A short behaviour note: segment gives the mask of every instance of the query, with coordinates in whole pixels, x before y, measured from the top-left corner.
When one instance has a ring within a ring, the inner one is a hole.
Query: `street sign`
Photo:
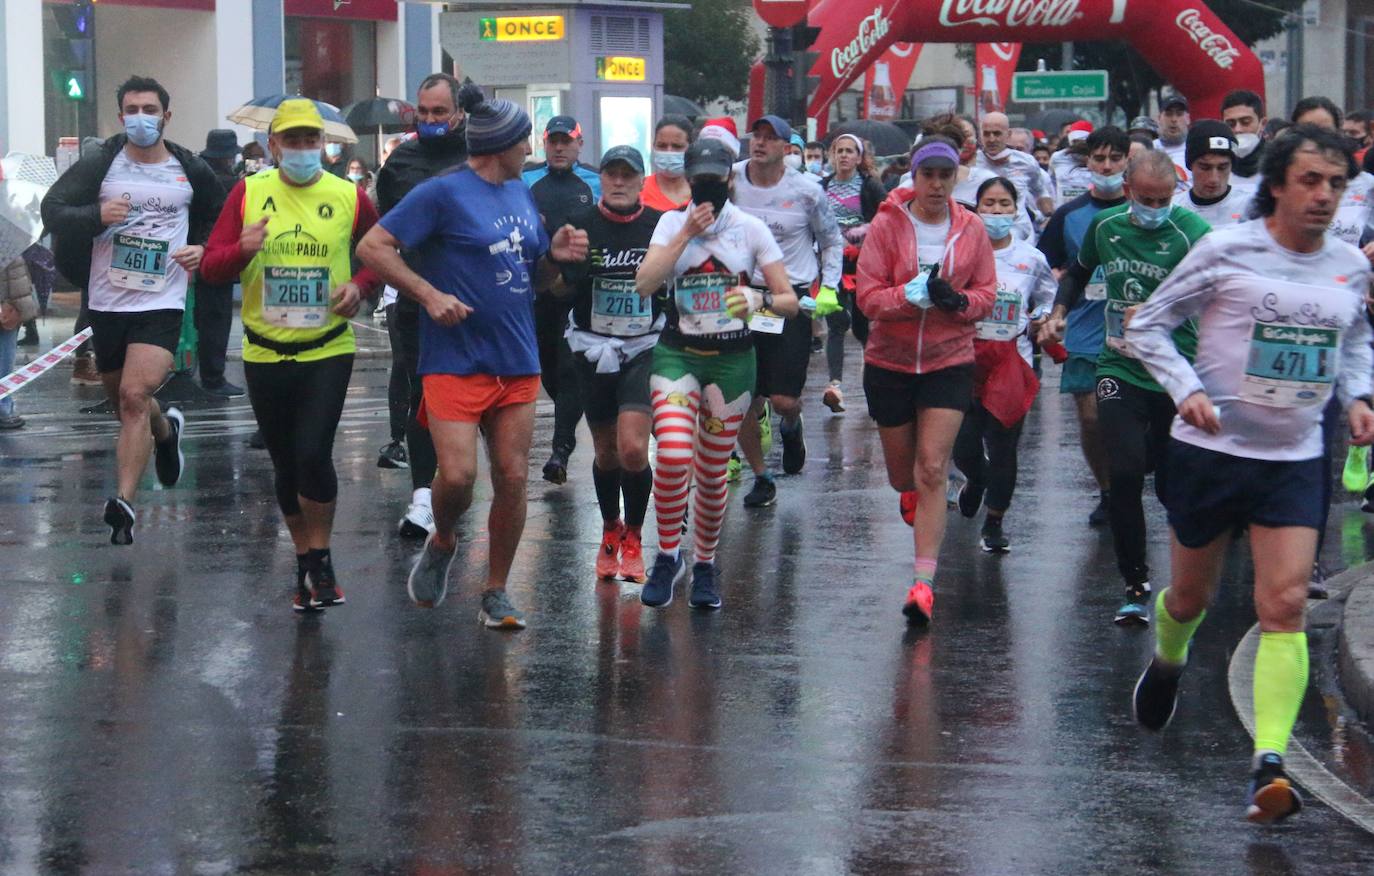
[[[1106,100],[1108,95],[1108,75],[1106,70],[1083,70],[1076,71],[1018,72],[1013,75],[1011,99],[1018,102],[1089,102]]]
[[[479,38],[484,41],[530,41],[563,40],[565,33],[563,17],[558,15],[540,15],[538,16],[504,17],[484,17],[479,20]]]
[[[646,81],[646,59],[638,57],[605,57],[599,56],[595,58],[596,68],[596,79],[610,81]]]

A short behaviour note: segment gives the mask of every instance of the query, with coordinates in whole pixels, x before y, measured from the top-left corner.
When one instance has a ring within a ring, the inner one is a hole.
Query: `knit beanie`
[[[459,91],[459,105],[467,113],[466,136],[469,154],[482,155],[499,153],[527,138],[532,131],[532,123],[527,113],[513,102],[500,98],[488,101],[480,87],[468,81]]]
[[[1227,125],[1217,120],[1202,120],[1195,123],[1190,127],[1186,136],[1185,155],[1185,166],[1190,169],[1196,160],[1206,154],[1215,153],[1235,160],[1236,137]]]

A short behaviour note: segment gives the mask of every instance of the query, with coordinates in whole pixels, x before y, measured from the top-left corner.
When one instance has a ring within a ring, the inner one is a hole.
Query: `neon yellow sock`
[[[1164,661],[1177,666],[1186,665],[1190,641],[1196,630],[1206,615],[1205,611],[1191,621],[1181,622],[1172,617],[1165,607],[1165,595],[1170,588],[1166,588],[1159,593],[1156,600],[1155,615],[1156,654]]]
[[[1306,633],[1262,632],[1255,660],[1253,689],[1256,730],[1254,745],[1256,751],[1264,750],[1284,753],[1308,685],[1309,659]]]

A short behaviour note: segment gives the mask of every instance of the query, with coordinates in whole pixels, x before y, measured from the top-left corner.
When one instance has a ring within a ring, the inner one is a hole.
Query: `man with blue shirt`
[[[550,237],[529,190],[519,181],[532,125],[525,111],[505,99],[486,100],[480,88],[469,83],[460,90],[459,104],[467,113],[468,165],[419,185],[387,214],[358,247],[358,256],[388,283],[421,304],[420,371],[424,384],[423,419],[433,435],[439,465],[432,496],[436,527],[410,574],[407,589],[413,601],[424,607],[436,607],[446,596],[448,572],[456,552],[456,526],[472,500],[479,435],[486,436],[494,495],[488,522],[490,538],[489,570],[479,618],[489,628],[521,629],[525,626],[523,614],[512,605],[504,589],[525,522],[527,468],[540,370],[532,305],[535,286],[546,286],[558,269],[554,262],[581,262],[587,255],[587,233],[562,226]],[[418,254],[418,270],[412,270],[399,255],[400,248]]]

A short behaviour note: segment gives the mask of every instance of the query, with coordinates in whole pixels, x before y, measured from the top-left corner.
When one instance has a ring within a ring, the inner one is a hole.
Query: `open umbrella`
[[[707,116],[706,110],[694,101],[680,96],[665,94],[663,98],[663,111],[665,115],[682,115],[693,121]]]
[[[840,134],[850,134],[872,142],[875,155],[882,156],[898,155],[907,153],[911,150],[912,139],[898,126],[889,122],[860,119],[841,123],[830,130],[826,140],[827,146]]]
[[[379,97],[374,97],[348,104],[341,111],[342,119],[356,131],[361,129],[391,127],[408,127],[415,123],[415,107],[402,99]]]
[[[48,189],[57,179],[56,167],[53,159],[49,156],[12,152],[0,160],[0,265],[8,265],[39,238],[43,225],[39,210],[41,201]]]
[[[259,131],[268,132],[276,109],[282,101],[301,96],[277,94],[255,98],[232,112],[226,117],[228,121]],[[345,120],[337,107],[322,101],[312,100],[322,116],[325,127],[324,132],[326,140],[336,142],[353,144],[358,142],[357,136]]]

